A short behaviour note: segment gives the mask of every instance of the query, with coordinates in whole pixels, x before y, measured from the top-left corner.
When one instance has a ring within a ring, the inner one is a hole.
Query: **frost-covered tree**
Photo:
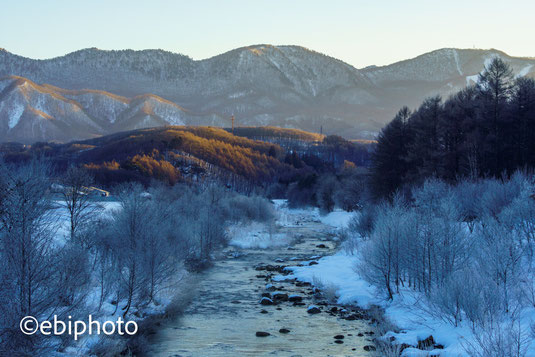
[[[70,167],[61,178],[61,183],[63,187],[61,192],[62,198],[62,206],[67,210],[69,219],[69,225],[70,239],[75,242],[81,245],[87,245],[88,242],[84,242],[81,231],[89,222],[97,216],[98,212],[98,206],[91,200],[89,189],[93,183],[93,179],[89,173],[83,168]]]
[[[517,172],[509,179],[499,180],[463,181],[455,186],[436,179],[427,180],[423,185],[412,188],[408,200],[395,195],[390,202],[368,208],[364,211],[376,212],[371,223],[367,215],[362,215],[359,222],[354,222],[349,228],[358,232],[369,231],[358,250],[363,262],[356,268],[362,276],[382,290],[390,300],[403,287],[422,292],[425,296],[429,313],[457,325],[467,320],[474,329],[485,328],[499,321],[511,321],[525,306],[533,306],[535,301],[533,244],[535,201],[532,197],[534,188],[532,176]]]
[[[149,200],[143,195],[144,189],[138,185],[129,185],[122,188],[118,196],[119,201],[122,208],[114,213],[114,221],[113,223],[115,244],[114,245],[115,255],[119,262],[120,266],[121,280],[126,298],[126,305],[122,308],[124,317],[129,312],[136,295],[139,291],[141,287],[142,277],[142,268],[141,258],[144,253],[144,242],[150,234],[153,225],[151,221],[151,213],[149,205]]]
[[[24,166],[7,166],[1,162],[0,168],[0,259],[3,269],[0,270],[0,281],[5,283],[0,290],[0,341],[16,345],[21,342],[20,335],[17,330],[20,319],[27,315],[40,317],[57,303],[56,283],[58,264],[53,258],[57,251],[53,240],[56,223],[53,207],[48,197],[50,183],[49,178],[50,168],[48,164],[39,160],[35,160]]]

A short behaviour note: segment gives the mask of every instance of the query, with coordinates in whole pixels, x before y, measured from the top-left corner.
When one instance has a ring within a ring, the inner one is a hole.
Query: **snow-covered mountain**
[[[67,90],[49,85],[39,85],[23,77],[10,76],[0,79],[0,141],[17,141],[24,142],[47,141],[68,141],[93,137],[120,131],[166,125],[188,125],[197,124],[212,125],[219,122],[217,116],[202,116],[193,114],[173,103],[154,95],[146,95],[128,98],[97,90]]]
[[[459,49],[448,48],[434,51],[424,54],[415,58],[395,63],[387,66],[366,68],[361,71],[375,84],[382,89],[384,97],[398,108],[403,105],[416,106],[427,96],[439,94],[445,98],[449,95],[468,85],[474,84],[478,81],[478,76],[494,57],[500,57],[511,66],[516,76],[529,76],[535,78],[535,58],[526,58],[512,57],[503,52],[497,50]]]
[[[230,125],[230,115],[235,114],[237,125],[273,125],[315,131],[338,134],[351,138],[365,138],[379,130],[402,105],[417,106],[425,96],[437,94],[445,96],[474,81],[486,63],[495,56],[500,56],[511,64],[517,75],[535,76],[535,58],[515,58],[496,50],[472,50],[442,49],[387,66],[358,69],[339,60],[298,46],[256,45],[237,49],[208,59],[196,61],[186,56],[160,50],[131,51],[104,51],[92,48],[45,60],[32,60],[0,50],[0,76],[19,76],[27,79],[9,77],[0,83],[0,137],[4,140],[47,138],[65,140],[92,136],[117,130],[169,123],[204,124],[226,126]],[[44,98],[65,109],[51,112],[40,109],[35,98]],[[22,94],[25,90],[34,93],[28,96]],[[12,127],[16,121],[19,127]]]

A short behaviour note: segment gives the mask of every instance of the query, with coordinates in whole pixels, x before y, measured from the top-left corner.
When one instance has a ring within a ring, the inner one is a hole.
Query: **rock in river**
[[[265,297],[263,297],[260,302],[261,305],[273,305],[273,300],[269,298]]]
[[[321,312],[320,308],[314,305],[312,305],[307,308],[307,312],[310,314],[316,314]]]
[[[285,293],[278,291],[273,293],[272,296],[275,301],[288,301],[288,295]]]
[[[257,331],[256,333],[256,337],[265,337],[270,336],[270,333],[262,331]]]

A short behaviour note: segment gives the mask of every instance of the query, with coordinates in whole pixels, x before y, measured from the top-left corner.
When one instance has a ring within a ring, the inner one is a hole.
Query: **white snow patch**
[[[18,123],[25,109],[25,106],[20,103],[16,102],[13,105],[9,115],[8,125],[9,129],[11,129],[15,127]]]
[[[514,77],[522,77],[527,75],[530,71],[533,66],[531,63],[530,65],[528,65],[518,72],[518,74]]]
[[[332,212],[331,212],[324,216],[319,216],[320,221],[324,224],[340,229],[341,228],[346,228],[353,217],[355,217],[355,212],[349,212],[338,209]]]
[[[246,96],[247,94],[247,92],[245,91],[242,91],[234,93],[228,95],[229,100],[230,99],[234,99]]]
[[[466,78],[466,82],[467,86],[473,84],[477,84],[479,79],[479,74],[477,74],[475,75],[467,76]]]
[[[456,49],[452,49],[456,65],[459,75],[463,75],[463,73],[460,66],[459,58],[458,53]]]
[[[270,232],[269,224],[266,224],[257,222],[253,222],[248,224],[237,224],[230,226],[227,230],[227,235],[231,238],[229,245],[245,249],[257,248],[264,249],[276,246],[286,246],[290,244],[291,240],[287,235]]]

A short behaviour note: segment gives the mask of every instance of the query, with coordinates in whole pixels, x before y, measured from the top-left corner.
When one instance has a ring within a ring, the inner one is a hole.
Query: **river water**
[[[225,258],[218,260],[212,268],[200,274],[193,301],[181,316],[163,323],[157,333],[151,337],[147,356],[325,356],[374,356],[374,352],[365,351],[364,346],[373,345],[372,328],[366,319],[347,320],[343,318],[359,310],[346,307],[348,311],[343,313],[329,313],[334,304],[321,305],[326,299],[314,295],[312,288],[293,281],[272,282],[271,277],[280,274],[276,271],[256,270],[259,265],[286,266],[309,263],[314,258],[335,253],[335,245],[325,225],[313,220],[303,220],[297,225],[281,228],[280,232],[293,238],[290,246],[261,249],[243,249],[229,248],[225,250]],[[268,292],[265,285],[271,282],[278,291],[291,295],[297,294],[303,297],[303,306],[295,306],[293,302],[286,301],[270,306],[260,305],[261,294]],[[315,303],[322,311],[317,314],[307,314],[307,308]],[[256,331],[269,332],[268,337],[256,337]],[[335,342],[335,335],[344,335],[343,343]],[[291,332],[285,334],[278,331],[284,328]],[[323,244],[326,248],[318,248]]]

